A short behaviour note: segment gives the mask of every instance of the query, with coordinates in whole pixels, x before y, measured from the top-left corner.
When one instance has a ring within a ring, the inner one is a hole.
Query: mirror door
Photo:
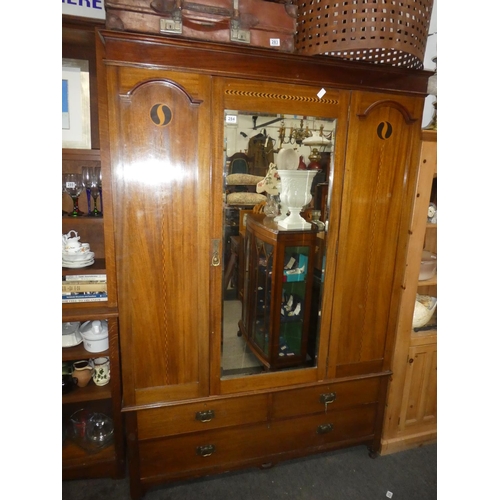
[[[223,182],[224,203],[223,212],[224,235],[223,240],[223,274],[222,377],[237,377],[279,370],[298,369],[317,365],[317,342],[321,317],[322,279],[324,275],[326,219],[328,219],[330,175],[332,171],[332,151],[334,147],[335,121],[306,116],[225,110],[224,124],[225,138],[225,160]],[[278,223],[286,219],[287,212],[282,197],[283,182],[278,173],[284,166],[297,171],[299,167],[310,172],[309,201],[300,216],[310,223],[308,230],[286,230]],[[247,224],[250,220],[263,230],[255,232],[253,225],[247,229]],[[272,277],[278,272],[284,281]],[[278,260],[282,261],[279,272],[276,265]],[[273,331],[277,332],[273,350]]]
[[[318,368],[326,362],[321,345],[328,346],[329,311],[325,325],[324,303],[330,241],[329,232],[336,164],[343,157],[336,152],[339,116],[342,112],[338,90],[326,101],[310,94],[315,90],[308,87],[274,85],[279,92],[266,94],[255,88],[256,82],[228,81],[224,85],[225,108],[220,117],[223,133],[222,151],[214,157],[220,158],[220,186],[223,202],[219,220],[222,236],[220,249],[222,273],[220,289],[221,305],[216,338],[220,340],[220,352],[212,358],[219,361],[220,393],[244,390],[250,385],[256,388],[286,383],[287,379],[298,381],[313,381],[320,377]],[[303,191],[309,196],[299,202],[306,228],[286,227],[292,209],[285,204],[284,170],[302,171],[311,180]],[[288,100],[287,92],[295,96]]]

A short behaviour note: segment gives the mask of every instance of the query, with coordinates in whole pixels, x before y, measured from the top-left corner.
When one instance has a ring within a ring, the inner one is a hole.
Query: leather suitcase
[[[207,40],[228,43],[248,44],[288,52],[294,52],[294,38],[296,30],[297,5],[258,0],[105,0],[106,14],[106,28],[115,30]]]

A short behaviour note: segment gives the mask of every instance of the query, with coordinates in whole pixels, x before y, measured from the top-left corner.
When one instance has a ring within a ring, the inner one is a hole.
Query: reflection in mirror
[[[308,368],[316,365],[320,326],[322,293],[326,250],[325,246],[330,194],[333,180],[333,156],[336,121],[305,116],[275,115],[225,110],[224,214],[223,260],[222,378],[238,377],[275,371]],[[292,204],[300,205],[301,228],[291,222]],[[300,200],[294,202],[290,192],[301,191]],[[296,179],[310,177],[308,183]]]

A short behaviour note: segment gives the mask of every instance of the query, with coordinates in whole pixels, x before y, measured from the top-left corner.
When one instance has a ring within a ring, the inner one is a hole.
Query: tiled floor
[[[249,372],[261,371],[261,366],[256,358],[250,351],[242,337],[238,336],[238,322],[241,318],[241,302],[238,300],[224,300],[223,345],[223,354],[222,359],[223,375],[243,374]]]

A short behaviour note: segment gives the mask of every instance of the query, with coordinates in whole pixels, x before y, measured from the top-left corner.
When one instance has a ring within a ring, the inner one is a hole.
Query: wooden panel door
[[[345,169],[342,194],[342,207],[340,217],[332,325],[333,341],[330,346],[328,376],[338,377],[388,370],[397,321],[397,316],[405,265],[406,248],[408,241],[412,203],[416,179],[420,140],[420,127],[423,99],[353,91],[350,109]]]
[[[437,423],[437,344],[428,344],[424,345],[411,347],[409,351],[405,381],[405,386],[403,394],[402,410],[399,422],[399,427],[400,431],[407,431],[417,426]]]
[[[208,278],[210,262],[209,234],[210,200],[210,128],[206,126],[210,121],[210,77],[162,70],[109,66],[107,70],[111,165],[112,169],[116,256],[125,408],[165,401],[208,395]]]

